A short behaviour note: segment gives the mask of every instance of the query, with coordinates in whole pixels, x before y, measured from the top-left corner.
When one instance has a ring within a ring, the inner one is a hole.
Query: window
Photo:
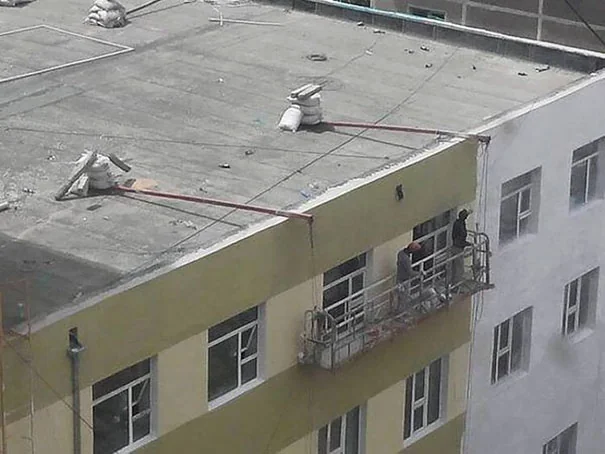
[[[564,295],[564,305],[562,325],[562,335],[570,335],[590,324],[595,314],[595,308],[599,271],[595,269],[572,281],[565,286]]]
[[[421,245],[422,249],[419,252],[412,255],[412,262],[415,270],[423,270],[429,277],[434,273],[438,274],[444,272],[443,266],[437,268],[436,263],[439,259],[444,257],[450,245],[450,236],[449,231],[453,216],[451,211],[447,211],[425,222],[414,227],[413,232],[413,240]]]
[[[445,12],[438,11],[421,8],[416,7],[412,6],[409,6],[409,14],[420,17],[438,20],[445,20],[446,16]]]
[[[208,396],[209,402],[240,388],[259,377],[259,307],[254,307],[210,328],[208,332]]]
[[[442,363],[442,359],[437,359],[428,366],[412,375],[406,379],[406,383],[404,417],[404,441],[419,432],[437,422],[441,416],[442,402],[441,390],[446,388],[442,384],[443,370]]]
[[[540,169],[535,170],[524,174],[507,182],[502,185],[502,192],[500,212],[500,230],[499,235],[501,244],[509,242],[523,235],[537,230],[537,216]]]
[[[576,450],[577,424],[574,424],[559,434],[543,446],[543,454],[575,454]]]
[[[370,0],[337,0],[343,3],[345,3],[357,5],[367,7],[371,7],[371,3]]]
[[[528,367],[529,353],[529,348],[531,336],[531,326],[532,308],[528,308],[523,311],[506,320],[494,328],[492,367],[491,382],[495,383],[508,376],[514,372]]]
[[[146,359],[103,380],[93,385],[93,410],[94,454],[106,454],[118,452],[124,448],[140,444],[150,438],[152,432],[151,359]]]
[[[570,209],[584,205],[598,196],[599,168],[599,153],[603,140],[593,142],[574,151],[571,170],[570,185]]]
[[[351,330],[354,326],[363,322],[364,310],[364,290],[365,285],[367,268],[367,254],[363,253],[331,269],[324,274],[323,301],[323,308],[333,317],[338,320],[338,333],[342,334]]]
[[[360,419],[360,407],[356,407],[345,415],[337,418],[332,421],[327,425],[321,428],[318,433],[318,454],[360,454]]]

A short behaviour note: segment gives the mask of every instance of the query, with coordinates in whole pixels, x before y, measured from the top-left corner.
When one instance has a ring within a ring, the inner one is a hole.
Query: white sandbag
[[[87,20],[91,21],[95,21],[95,22],[100,20],[100,16],[99,16],[98,12],[93,12],[88,15]]]
[[[112,173],[108,173],[100,177],[89,175],[89,187],[96,189],[107,189],[113,187],[116,183],[116,178]]]
[[[304,115],[301,121],[301,124],[306,125],[315,125],[319,124],[322,120],[322,115],[321,114],[317,115]]]
[[[279,123],[279,128],[283,130],[287,130],[292,132],[296,132],[301,123],[301,121],[303,118],[303,114],[301,110],[298,106],[290,106],[283,114]]]
[[[107,172],[110,167],[110,161],[108,157],[101,154],[98,154],[96,159],[88,169],[89,172],[101,172],[99,171]],[[83,153],[76,162],[76,165],[80,165],[85,161],[87,157],[87,153]]]
[[[89,10],[89,14],[92,13],[97,13],[97,12],[102,10],[103,9],[96,5],[93,5]]]
[[[315,106],[311,107],[307,106],[299,106],[304,116],[313,116],[322,115],[322,108],[319,106]]]
[[[115,182],[111,180],[105,180],[99,181],[91,179],[90,178],[89,185],[90,188],[102,190],[111,188],[111,187],[115,186]]]
[[[306,99],[300,99],[289,96],[287,100],[293,104],[309,107],[315,107],[320,105],[321,101],[321,97],[319,93],[317,93]]]
[[[99,172],[105,172],[109,171],[110,167],[110,161],[108,157],[100,155],[90,167],[90,172],[94,173]]]
[[[115,11],[113,10],[121,11],[125,11],[125,9],[121,4],[116,1],[112,0],[95,0],[93,6],[96,6],[102,10],[109,11]]]
[[[125,16],[123,12],[115,10],[110,11],[102,11],[99,13],[100,17],[100,25],[107,28],[112,28],[121,27],[126,24]]]

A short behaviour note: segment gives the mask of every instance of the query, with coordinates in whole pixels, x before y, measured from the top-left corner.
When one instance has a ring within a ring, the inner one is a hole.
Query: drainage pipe
[[[78,340],[77,329],[74,328],[69,331],[69,346],[67,353],[71,361],[72,404],[73,430],[73,454],[81,454],[81,425],[80,421],[81,417],[80,390],[80,353],[85,349]]]

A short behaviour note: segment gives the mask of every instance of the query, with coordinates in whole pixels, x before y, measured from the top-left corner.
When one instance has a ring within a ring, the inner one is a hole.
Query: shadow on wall
[[[120,272],[65,254],[60,254],[47,248],[28,241],[23,241],[0,233],[0,292],[3,298],[2,311],[4,328],[11,328],[27,320],[28,310],[31,319],[51,313],[73,302],[83,295],[97,291],[118,280],[121,276]]]

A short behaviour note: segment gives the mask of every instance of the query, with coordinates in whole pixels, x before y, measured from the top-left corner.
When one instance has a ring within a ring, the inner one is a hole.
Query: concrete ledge
[[[471,48],[499,54],[581,72],[589,73],[597,71],[605,67],[605,54],[587,50],[503,34],[456,24],[418,17],[396,12],[380,10],[331,0],[257,0],[258,2],[274,5],[278,4],[298,10],[355,22],[362,21],[368,25],[392,30]]]

